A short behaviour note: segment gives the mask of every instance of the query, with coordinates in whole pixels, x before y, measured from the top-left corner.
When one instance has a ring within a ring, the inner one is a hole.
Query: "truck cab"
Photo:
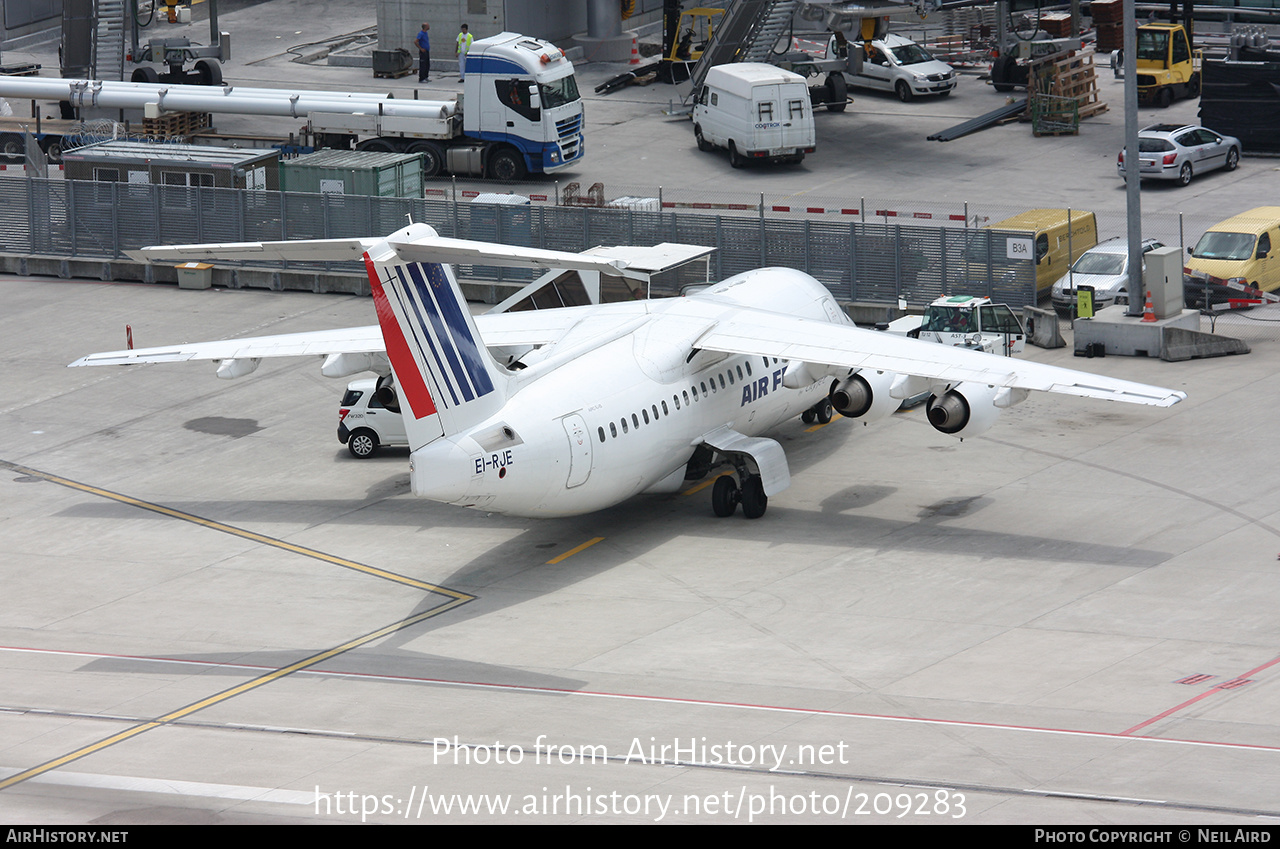
[[[584,111],[572,65],[561,49],[541,39],[510,33],[501,34],[475,41],[467,55],[464,88],[463,133],[470,139],[491,143],[494,147],[478,152],[487,157],[485,173],[501,181],[519,180],[531,173],[554,173],[578,161],[584,154],[583,133]]]

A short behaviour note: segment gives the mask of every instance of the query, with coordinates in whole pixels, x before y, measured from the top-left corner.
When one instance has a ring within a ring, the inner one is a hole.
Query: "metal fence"
[[[901,299],[918,306],[950,292],[992,296],[1015,307],[1036,303],[1034,263],[1006,257],[1005,242],[1010,233],[950,226],[771,217],[762,206],[755,215],[726,215],[695,211],[550,205],[485,204],[450,198],[418,199],[295,193],[29,178],[0,178],[0,253],[87,258],[119,258],[127,251],[149,245],[381,236],[398,229],[410,219],[427,223],[445,236],[575,252],[601,245],[650,245],[673,241],[715,247],[710,275],[716,279],[763,266],[785,266],[809,272],[843,301],[894,306]],[[530,279],[532,272],[474,265],[465,273],[478,280],[515,282]],[[359,263],[307,266],[362,272]]]

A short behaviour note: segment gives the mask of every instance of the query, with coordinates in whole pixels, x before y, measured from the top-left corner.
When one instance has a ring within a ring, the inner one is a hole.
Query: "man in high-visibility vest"
[[[466,56],[472,43],[473,38],[469,32],[467,24],[461,24],[461,30],[456,39],[456,53],[458,60],[460,78],[458,82],[463,82],[465,77],[465,66]]]

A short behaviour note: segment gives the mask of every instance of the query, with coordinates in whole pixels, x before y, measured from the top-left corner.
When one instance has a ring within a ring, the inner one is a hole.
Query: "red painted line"
[[[841,214],[850,215],[856,215],[861,214],[861,209],[854,209],[842,208],[840,211]]]
[[[913,217],[920,219],[933,219],[933,213],[925,213],[917,212],[913,213]]]
[[[957,221],[966,221],[967,219],[965,215],[957,215],[954,214],[947,216],[948,220]]]
[[[805,212],[812,213],[825,213],[827,209],[819,207],[807,207]]]
[[[450,679],[392,675],[331,669],[314,666],[298,671],[297,675],[319,675],[465,687],[523,693],[543,693],[574,697],[605,698],[664,704],[683,704],[815,716],[874,720],[933,726],[961,727],[1049,734],[1109,740],[1122,740],[1174,745],[1187,745],[1240,750],[1280,752],[1280,746],[1187,739],[1152,737],[1131,738],[1117,733],[924,717],[866,713],[743,702],[734,702],[640,694],[543,687]],[[272,666],[160,657],[8,646],[0,645],[0,651],[72,656],[100,659],[120,659],[255,671],[277,669]],[[1280,662],[1278,658],[1258,669]]]
[[[885,210],[876,210],[874,214],[878,216],[887,217],[891,217],[899,215],[896,211]]]
[[[1171,715],[1214,694],[1223,690],[1222,685],[1215,685],[1208,690],[1147,720],[1121,733],[1121,736],[1131,735],[1135,732]],[[1231,680],[1236,681],[1245,678],[1250,678],[1259,672],[1280,663],[1280,656],[1255,668]]]
[[[533,194],[529,195],[530,200],[544,201],[548,201],[548,196],[540,194]]]
[[[787,206],[780,206],[776,205],[771,207],[771,211],[778,212],[787,212],[791,211],[791,207]]]

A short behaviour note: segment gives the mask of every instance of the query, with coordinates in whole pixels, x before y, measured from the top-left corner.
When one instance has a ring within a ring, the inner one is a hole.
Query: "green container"
[[[322,150],[280,163],[280,185],[282,191],[306,193],[329,193],[386,197],[423,197],[424,181],[421,154],[357,151]]]

